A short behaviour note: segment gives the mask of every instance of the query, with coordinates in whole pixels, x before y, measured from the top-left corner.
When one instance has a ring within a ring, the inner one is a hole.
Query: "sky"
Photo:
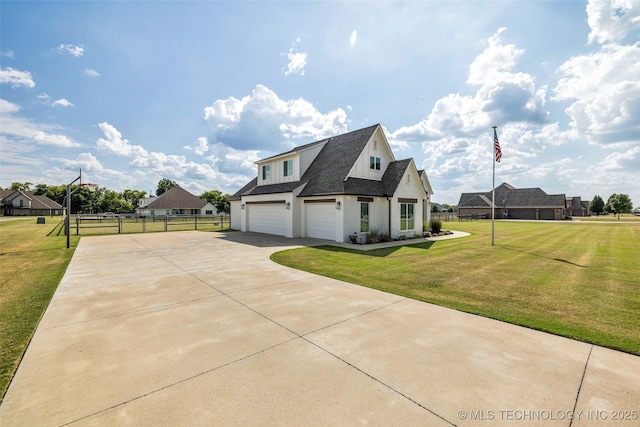
[[[0,187],[7,188],[14,182],[54,185],[71,183],[82,169],[82,181],[120,192],[129,188],[154,194],[160,179],[171,179],[197,196],[212,189],[232,194],[258,174],[254,162],[315,140],[381,123],[396,159],[413,158],[418,168],[426,171],[434,192],[432,202],[457,204],[462,192],[485,192],[492,188],[493,128],[495,124],[503,154],[495,169],[495,186],[506,182],[518,188],[538,187],[550,194],[564,194],[588,200],[617,193],[629,194],[634,207],[640,206],[640,4],[637,0],[545,1],[390,1],[145,1],[46,2],[0,1]]]

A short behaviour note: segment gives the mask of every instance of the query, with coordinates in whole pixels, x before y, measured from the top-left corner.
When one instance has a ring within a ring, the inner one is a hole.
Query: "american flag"
[[[495,160],[496,162],[500,162],[502,155],[502,153],[499,142],[496,129],[494,127],[494,144]]]

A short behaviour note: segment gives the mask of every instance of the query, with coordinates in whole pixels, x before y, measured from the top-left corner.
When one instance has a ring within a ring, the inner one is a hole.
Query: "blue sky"
[[[355,2],[319,1],[297,2],[152,1],[128,2],[0,2],[0,187],[16,182],[56,185],[74,181],[81,167],[84,180],[112,190],[136,189],[154,193],[160,178],[172,179],[194,194],[216,189],[232,194],[256,175],[255,161],[321,138],[381,122],[397,160],[410,157],[427,172],[438,203],[456,204],[462,192],[488,191],[492,183],[492,125],[497,125],[503,156],[496,168],[496,186],[505,181],[519,188],[539,187],[551,194],[562,193],[590,200],[597,194],[605,200],[613,193],[625,193],[640,207],[640,2],[629,0],[595,1],[493,1]]]

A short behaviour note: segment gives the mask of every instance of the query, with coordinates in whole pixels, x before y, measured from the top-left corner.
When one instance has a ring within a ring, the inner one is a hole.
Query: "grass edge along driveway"
[[[471,236],[458,239],[429,242],[422,240],[414,245],[381,249],[365,252],[331,246],[310,247],[282,251],[272,255],[272,260],[287,266],[427,302],[635,354],[640,354],[640,248],[640,221],[614,223],[540,222],[496,221],[495,246],[491,246],[491,221],[444,223],[446,228],[469,232]]]
[[[66,238],[62,233],[62,220],[58,218],[47,218],[47,224],[36,224],[36,217],[25,218],[3,218],[0,222],[0,401],[2,401],[14,374],[42,316],[66,270],[79,240],[77,236],[71,236],[69,249],[66,248]]]

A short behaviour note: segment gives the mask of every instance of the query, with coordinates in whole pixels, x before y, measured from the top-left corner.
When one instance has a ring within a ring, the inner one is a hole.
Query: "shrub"
[[[367,234],[366,239],[366,243],[369,244],[373,244],[377,242],[378,240],[378,235],[379,233],[377,229],[371,229]]]
[[[432,233],[436,234],[440,232],[442,229],[442,223],[440,219],[431,219],[431,229]]]
[[[378,241],[381,242],[389,242],[391,239],[390,234],[385,232],[381,232],[378,236]]]

